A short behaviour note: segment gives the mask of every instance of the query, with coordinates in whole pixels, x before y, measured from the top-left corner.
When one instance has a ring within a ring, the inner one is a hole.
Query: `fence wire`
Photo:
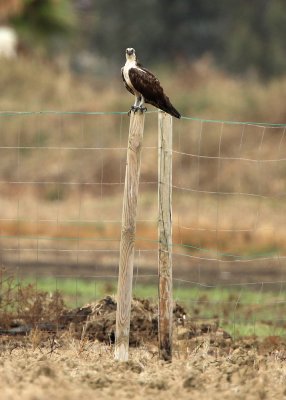
[[[173,144],[173,251],[174,300],[185,305],[194,320],[217,320],[234,335],[245,334],[283,334],[285,325],[286,243],[285,177],[286,173],[286,125],[249,122],[221,121],[184,117],[179,121],[174,121]],[[61,291],[70,306],[79,306],[116,292],[123,193],[129,120],[125,112],[67,112],[45,111],[41,112],[0,112],[0,151],[1,159],[0,182],[0,264],[6,275],[14,274],[18,283],[34,283],[39,290]],[[147,113],[142,156],[138,211],[134,279],[134,294],[143,297],[157,298],[157,188],[157,113]]]

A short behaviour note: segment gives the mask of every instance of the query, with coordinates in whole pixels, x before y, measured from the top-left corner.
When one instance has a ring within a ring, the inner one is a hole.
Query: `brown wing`
[[[130,88],[125,80],[123,72],[123,66],[121,69],[121,74],[124,84],[126,88],[131,94],[135,95],[135,94],[131,88]]]
[[[144,98],[146,103],[152,104],[154,106],[176,117],[176,118],[180,118],[180,113],[174,108],[169,99],[165,94],[162,88],[158,79],[149,71],[141,67],[142,70],[135,68],[131,68],[129,71],[129,75],[131,82],[133,86]]]
[[[163,90],[158,79],[151,73],[143,68],[139,69],[135,68],[131,68],[129,71],[129,75],[131,82],[133,86],[139,93],[143,95],[145,102],[152,104],[156,106],[156,100],[160,97],[164,96]]]

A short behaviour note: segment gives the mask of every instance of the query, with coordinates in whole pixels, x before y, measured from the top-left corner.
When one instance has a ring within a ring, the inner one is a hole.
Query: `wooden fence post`
[[[173,310],[172,287],[172,195],[172,118],[169,114],[159,111],[158,116],[158,183],[158,201],[159,221],[158,225],[159,245],[158,259],[159,281],[159,357],[166,361],[172,361],[172,330]]]
[[[144,126],[145,113],[137,112],[138,113],[131,112],[128,143],[124,195],[123,204],[121,236],[118,285],[117,300],[116,325],[115,354],[115,359],[119,361],[128,361],[129,342],[130,320],[132,293],[133,265],[136,225],[137,202],[140,172],[140,160]]]

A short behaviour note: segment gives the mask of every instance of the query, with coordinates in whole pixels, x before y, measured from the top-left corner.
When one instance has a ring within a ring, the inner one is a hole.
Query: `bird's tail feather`
[[[145,101],[147,104],[151,104],[155,107],[177,118],[181,118],[181,114],[177,111],[171,103],[168,97],[166,95],[165,98],[162,98],[159,100],[156,99],[156,101],[152,99],[145,99]]]
[[[167,107],[169,108],[165,110],[162,110],[168,113],[174,117],[175,117],[179,119],[181,118],[181,114],[172,106],[171,107]]]
[[[165,101],[160,102],[160,103],[158,106],[161,110],[166,112],[174,117],[179,118],[177,119],[181,118],[181,115],[175,108],[171,103],[168,97],[166,96],[164,100]]]

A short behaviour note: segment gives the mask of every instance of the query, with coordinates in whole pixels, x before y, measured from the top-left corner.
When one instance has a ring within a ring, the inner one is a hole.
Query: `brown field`
[[[1,397],[6,400],[24,400],[67,399],[71,400],[80,398],[121,399],[172,399],[176,398],[187,399],[226,399],[284,399],[286,394],[285,346],[279,346],[279,350],[274,350],[275,337],[262,345],[262,349],[252,348],[250,340],[239,343],[225,350],[210,344],[208,339],[191,352],[187,347],[175,356],[172,364],[166,364],[158,360],[157,355],[145,348],[131,350],[129,362],[121,364],[113,360],[113,348],[96,342],[86,343],[75,341],[58,341],[52,355],[49,344],[43,345],[41,349],[37,349],[13,346],[8,350],[1,350],[0,371]]]
[[[94,398],[141,399],[171,399],[175,398],[190,399],[220,399],[222,396],[227,399],[283,399],[286,394],[286,343],[284,339],[274,336],[259,340],[253,336],[235,340],[215,322],[194,321],[187,315],[183,319],[184,311],[178,304],[174,310],[174,318],[173,363],[167,363],[159,360],[157,348],[157,320],[155,308],[146,301],[134,300],[132,306],[130,348],[129,361],[121,364],[113,359],[114,350],[115,304],[112,298],[107,298],[81,309],[69,311],[59,308],[57,330],[50,323],[49,334],[43,324],[34,322],[33,328],[23,336],[11,336],[13,328],[0,336],[0,373],[1,397],[6,400],[29,400]],[[49,307],[51,321],[55,316],[55,309]],[[25,318],[31,320],[31,309]],[[14,325],[21,327],[20,319]],[[47,319],[46,308],[42,315]]]
[[[117,251],[120,234],[121,213],[125,166],[125,160],[128,126],[128,116],[76,116],[39,115],[35,116],[14,116],[2,117],[2,167],[0,173],[0,225],[3,266],[38,263],[63,264],[65,258],[67,265],[81,253],[81,262],[92,264],[94,250],[98,252],[97,264],[102,266],[118,264],[107,251]],[[191,262],[188,256],[225,259],[225,254],[233,255],[232,259],[247,258],[285,256],[286,237],[285,189],[286,161],[282,158],[286,147],[285,130],[280,127],[274,128],[249,125],[230,126],[217,123],[201,123],[197,121],[182,120],[174,124],[173,183],[173,233],[174,253],[182,255],[178,269],[183,268]],[[157,251],[157,118],[156,114],[146,114],[146,129],[144,140],[139,198],[136,249],[144,251]],[[59,251],[65,251],[64,256],[59,261]],[[150,268],[150,261],[146,259],[145,266]]]

